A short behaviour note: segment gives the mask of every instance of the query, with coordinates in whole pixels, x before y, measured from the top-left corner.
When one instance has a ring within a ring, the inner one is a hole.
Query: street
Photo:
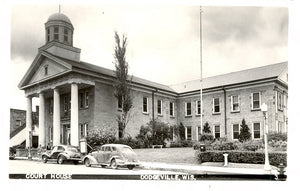
[[[55,162],[57,161],[49,161],[46,163],[39,161],[17,160],[9,160],[9,173],[12,174],[77,174],[100,175],[130,175],[153,174],[183,174],[183,173],[167,171],[153,170],[148,170],[137,167],[132,170],[126,168],[110,169],[109,167],[105,168],[99,167],[97,166],[87,167],[81,164],[75,165],[71,162],[60,165]]]

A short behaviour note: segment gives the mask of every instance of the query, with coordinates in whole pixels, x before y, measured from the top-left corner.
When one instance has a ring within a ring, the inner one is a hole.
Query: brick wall
[[[26,111],[24,110],[14,109],[10,109],[10,133],[14,132],[16,129],[26,123]],[[20,123],[17,124],[17,120],[20,120]]]

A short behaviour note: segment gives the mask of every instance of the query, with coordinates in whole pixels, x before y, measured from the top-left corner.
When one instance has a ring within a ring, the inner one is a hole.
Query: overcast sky
[[[63,13],[69,17],[74,27],[73,45],[81,50],[81,60],[93,64],[111,69],[114,69],[112,52],[114,48],[114,31],[128,35],[127,60],[129,64],[129,73],[142,78],[167,85],[175,84],[200,78],[200,50],[199,46],[200,40],[200,9],[196,6],[164,6],[160,5],[154,6],[88,6],[63,5],[61,9]],[[288,7],[210,7],[206,6],[202,8],[203,51],[203,76],[206,77],[281,62],[288,60],[288,30],[289,16]],[[37,54],[37,49],[45,44],[45,33],[44,24],[51,14],[58,12],[58,6],[34,5],[16,5],[11,7],[11,70],[15,75],[10,81],[10,94],[15,101],[10,104],[12,108],[26,109],[26,103],[23,91],[19,90],[17,86]]]

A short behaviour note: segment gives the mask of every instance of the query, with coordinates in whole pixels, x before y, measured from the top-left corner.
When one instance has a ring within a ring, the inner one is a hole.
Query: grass
[[[183,164],[181,163],[188,164],[199,164],[196,159],[194,155],[195,155],[195,150],[191,147],[186,147],[182,148],[161,148],[163,149],[158,148],[152,149],[153,148],[145,149],[134,149],[135,153],[138,155],[138,159],[143,162],[154,162],[171,163],[175,164],[173,163]]]

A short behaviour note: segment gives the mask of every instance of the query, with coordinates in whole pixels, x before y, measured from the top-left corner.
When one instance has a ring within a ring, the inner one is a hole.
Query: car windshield
[[[67,149],[68,151],[79,152],[78,148],[73,146],[68,146]]]

